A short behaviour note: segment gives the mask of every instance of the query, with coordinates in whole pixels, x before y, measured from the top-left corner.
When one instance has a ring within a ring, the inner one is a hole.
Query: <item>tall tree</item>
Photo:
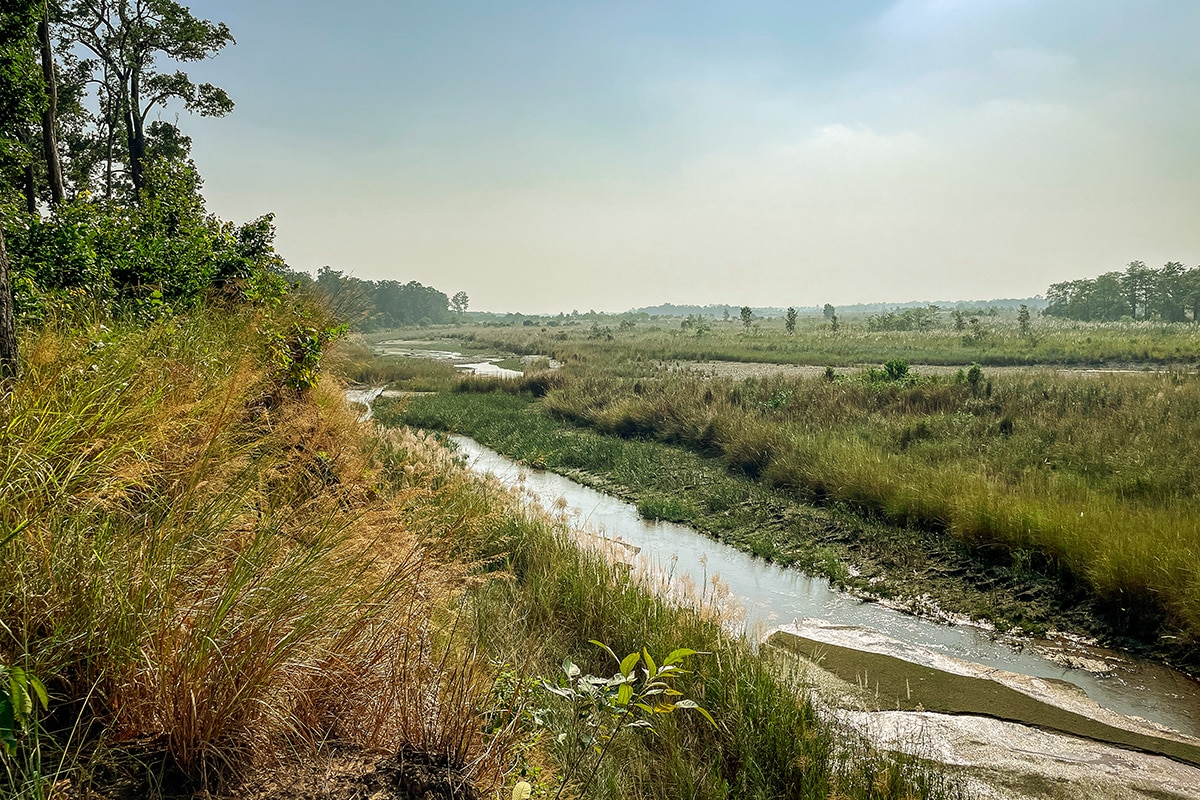
[[[9,263],[5,246],[2,227],[0,227],[0,382],[7,378],[16,374],[19,361],[19,355],[14,322],[12,295],[9,274]]]
[[[40,113],[41,95],[40,76],[36,56],[35,36],[37,13],[41,6],[39,0],[6,0],[6,10],[0,17],[0,162],[19,165],[23,173],[32,156],[23,140]],[[15,375],[18,364],[18,351],[14,323],[9,264],[2,228],[0,226],[0,379]]]
[[[46,101],[42,113],[43,156],[45,161],[51,202],[56,207],[64,198],[64,188],[62,171],[57,139],[57,125],[58,95],[50,27],[50,12],[48,0],[43,0],[41,18],[38,24],[41,63]]]
[[[1128,264],[1125,272],[1120,279],[1133,319],[1149,319],[1156,275],[1153,269],[1147,267],[1143,261],[1133,261]]]
[[[124,161],[135,193],[139,195],[145,183],[145,160],[147,152],[147,118],[152,110],[174,100],[181,101],[188,110],[204,116],[222,116],[233,109],[233,103],[224,90],[207,83],[195,84],[184,71],[164,72],[158,62],[160,58],[182,63],[199,61],[213,56],[234,40],[226,25],[196,18],[187,7],[170,0],[67,0],[63,20],[70,39],[95,55],[101,83],[101,111],[109,140],[107,169],[111,175],[115,158],[116,127],[120,124],[125,141]]]

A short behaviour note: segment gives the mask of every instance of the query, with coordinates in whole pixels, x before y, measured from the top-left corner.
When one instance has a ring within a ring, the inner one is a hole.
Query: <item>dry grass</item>
[[[306,396],[281,392],[257,353],[256,320],[194,317],[139,331],[46,332],[26,343],[27,371],[0,406],[0,520],[6,568],[0,572],[0,661],[33,670],[52,688],[52,711],[24,743],[67,768],[77,787],[114,772],[166,793],[173,786],[216,786],[256,765],[333,740],[390,751],[406,747],[443,757],[485,788],[500,778],[504,742],[484,742],[478,720],[490,701],[489,667],[475,657],[453,620],[464,579],[476,565],[455,560],[463,552],[487,560],[502,549],[465,478],[452,478],[445,453],[423,437],[400,431],[379,435],[359,423],[330,379]],[[47,791],[47,774],[32,774],[15,760],[7,764],[11,792],[39,797]]]

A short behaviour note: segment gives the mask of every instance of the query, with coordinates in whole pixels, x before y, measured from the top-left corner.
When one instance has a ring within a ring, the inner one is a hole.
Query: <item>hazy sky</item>
[[[293,267],[314,270],[325,263],[363,278],[417,280],[448,292],[466,290],[475,310],[620,310],[657,302],[780,305],[1030,296],[1054,282],[1120,268],[1130,260],[1200,262],[1200,3],[1193,0],[791,0],[787,2],[506,2],[345,0],[192,0],[195,14],[228,23],[239,43],[190,72],[227,89],[238,105],[224,120],[184,119],[214,212],[236,220],[276,212],[279,250]]]

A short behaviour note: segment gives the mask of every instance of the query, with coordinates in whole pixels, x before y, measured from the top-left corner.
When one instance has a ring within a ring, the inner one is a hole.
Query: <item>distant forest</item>
[[[993,299],[989,300],[886,303],[862,303],[836,307],[837,315],[867,315],[871,327],[882,330],[925,329],[940,312],[974,315],[993,315],[999,313],[1040,313],[1047,316],[1083,321],[1158,320],[1166,322],[1195,322],[1200,320],[1200,267],[1188,269],[1180,262],[1170,262],[1157,270],[1135,260],[1123,272],[1111,271],[1094,278],[1052,284],[1044,297]],[[354,327],[366,331],[396,327],[443,324],[463,319],[469,302],[465,291],[451,297],[436,288],[415,282],[361,280],[329,267],[321,267],[315,279],[307,273],[289,272],[288,277],[294,282],[312,285],[325,295],[341,318],[351,320]],[[681,305],[666,303],[635,308],[618,316],[625,318],[682,317],[736,321],[743,307],[731,304]],[[470,319],[487,324],[533,324],[552,315],[473,313]],[[789,310],[781,307],[750,307],[754,319],[785,318]],[[558,314],[555,323],[570,324],[612,316],[605,314]],[[828,305],[795,307],[800,314],[831,316],[835,307]]]
[[[290,272],[288,276],[291,281],[313,286],[325,296],[339,317],[350,322],[354,328],[365,331],[398,327],[447,323],[466,310],[469,301],[465,292],[459,292],[451,298],[438,289],[413,281],[405,283],[394,280],[369,281],[356,278],[325,266],[319,270],[315,279],[303,272]]]
[[[1042,312],[1046,315],[1084,321],[1159,320],[1169,322],[1200,322],[1200,267],[1188,269],[1180,262],[1169,262],[1159,269],[1147,267],[1141,260],[1128,263],[1125,272],[1111,271],[1096,278],[1062,282],[1051,285],[1047,292],[1048,305]]]

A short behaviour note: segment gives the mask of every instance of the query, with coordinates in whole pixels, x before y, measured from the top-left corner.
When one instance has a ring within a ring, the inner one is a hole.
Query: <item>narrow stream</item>
[[[1103,708],[1127,716],[1140,718],[1189,736],[1200,736],[1200,685],[1183,674],[1155,664],[1137,661],[1123,654],[1067,641],[1033,642],[1019,649],[1000,642],[974,626],[938,624],[832,590],[826,580],[772,564],[717,541],[682,525],[642,520],[634,505],[583,486],[557,474],[524,467],[464,436],[452,437],[473,470],[494,475],[508,486],[521,487],[550,510],[562,497],[575,525],[621,541],[652,565],[678,579],[687,574],[696,586],[708,586],[716,575],[745,608],[745,626],[753,634],[780,627],[808,636],[814,631],[854,632],[858,646],[916,661],[945,656],[1020,675],[1072,684]],[[1087,664],[1089,670],[1063,664]]]

